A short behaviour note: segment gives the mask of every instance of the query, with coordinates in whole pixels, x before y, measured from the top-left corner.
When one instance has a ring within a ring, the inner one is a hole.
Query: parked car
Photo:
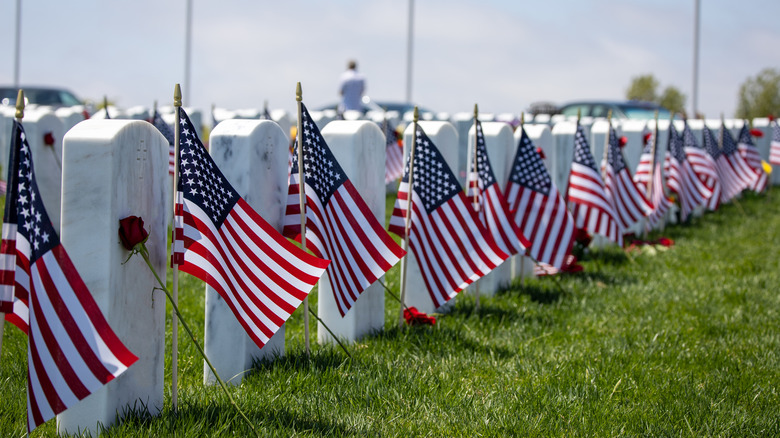
[[[15,106],[18,93],[18,88],[24,89],[25,104],[33,104],[51,106],[56,108],[83,105],[83,102],[70,91],[64,88],[44,87],[23,87],[4,86],[0,88],[0,102],[5,105]]]
[[[670,112],[656,103],[630,100],[631,101],[574,101],[561,106],[560,113],[567,116],[577,116],[578,112],[581,116],[598,117],[606,118],[610,109],[612,112],[612,117],[619,119],[638,119],[642,120],[653,119],[657,110],[660,119],[668,119],[670,116]]]
[[[362,113],[365,113],[369,111],[396,111],[402,115],[405,113],[414,109],[415,105],[416,104],[403,102],[383,101],[375,101],[364,95],[362,103],[363,103]],[[315,109],[319,111],[332,110],[338,110],[338,103],[329,104]],[[432,110],[418,106],[418,111],[421,113],[429,113],[433,114]]]

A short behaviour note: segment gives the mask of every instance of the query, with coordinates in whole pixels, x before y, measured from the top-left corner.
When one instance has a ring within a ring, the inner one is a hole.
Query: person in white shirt
[[[357,71],[357,62],[351,59],[348,63],[348,69],[341,75],[340,82],[340,90],[341,102],[339,108],[342,112],[348,110],[352,110],[363,111],[362,98],[365,91],[366,82],[364,76]]]

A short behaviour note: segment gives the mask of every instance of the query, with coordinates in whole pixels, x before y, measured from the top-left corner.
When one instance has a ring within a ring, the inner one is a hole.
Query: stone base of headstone
[[[163,192],[161,188],[167,179],[168,145],[166,140],[151,124],[141,121],[117,120],[89,120],[78,124],[67,133],[64,140],[62,187],[62,222],[61,241],[108,322],[119,338],[139,359],[122,374],[77,404],[57,416],[57,429],[60,434],[89,432],[95,434],[103,427],[109,427],[118,419],[136,409],[155,416],[163,407],[165,320],[166,297],[158,288],[154,275],[139,254],[128,259],[130,253],[122,247],[118,237],[119,220],[131,215],[141,216],[150,236],[146,243],[154,270],[165,279],[167,230]]]

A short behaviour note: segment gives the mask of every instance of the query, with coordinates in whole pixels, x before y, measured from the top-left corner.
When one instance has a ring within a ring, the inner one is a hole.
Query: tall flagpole
[[[470,183],[474,184],[472,204],[478,215],[480,213],[480,209],[478,193],[479,187],[479,179],[477,157],[478,135],[478,106],[475,102],[474,109],[474,135],[473,152],[471,156],[472,166],[469,166],[469,172],[473,167],[474,176],[474,180]],[[480,297],[479,278],[474,282],[475,294],[475,311],[479,311],[480,305]]]
[[[174,97],[175,117],[174,139],[175,151],[174,181],[173,194],[174,224],[173,228],[174,232],[174,237],[172,240],[172,257],[175,250],[176,230],[176,223],[175,225],[177,199],[176,192],[178,188],[179,170],[180,128],[180,108],[182,105],[182,94],[180,84],[175,85]],[[171,397],[173,410],[176,411],[178,403],[177,385],[178,377],[178,319],[176,315],[175,309],[172,309],[172,323],[171,386]],[[178,305],[178,281],[179,267],[177,263],[173,263],[172,294],[172,300],[177,307]]]
[[[14,66],[14,74],[13,78],[14,82],[14,87],[19,87],[20,65],[20,51],[21,29],[21,7],[22,3],[21,0],[16,0],[16,5],[15,38]]]
[[[297,137],[298,149],[297,147],[298,163],[299,195],[299,201],[301,220],[301,248],[306,252],[306,227],[305,186],[303,168],[303,148],[302,104],[302,90],[301,83],[297,81],[296,90],[297,112]],[[310,347],[309,308],[308,295],[303,299],[304,316],[304,338],[306,354],[310,356],[311,352]]]
[[[192,18],[192,0],[187,0],[186,7],[185,52],[185,79],[184,83],[187,97],[189,101],[191,82],[191,62]]]
[[[700,0],[694,0],[694,36],[693,69],[693,82],[692,103],[693,117],[696,118],[698,111],[698,87],[699,63],[700,15]]]
[[[20,125],[24,115],[24,94],[22,89],[19,88],[16,103],[16,110],[15,117]],[[0,354],[2,351],[2,344],[4,331],[5,319],[5,313],[0,313]]]
[[[419,112],[417,107],[415,106],[413,114],[413,126],[412,141],[410,147],[408,180],[407,199],[407,203],[405,215],[405,229],[403,243],[403,249],[406,254],[401,260],[401,268],[400,300],[399,323],[399,328],[403,328],[406,291],[407,267],[409,251],[409,237],[411,222],[411,215],[413,196],[414,157],[417,138],[417,126],[419,119]]]
[[[413,55],[412,57],[413,49],[413,22],[414,0],[409,0],[408,21],[407,58],[406,87],[406,99],[407,103],[411,103],[412,97],[412,67]]]

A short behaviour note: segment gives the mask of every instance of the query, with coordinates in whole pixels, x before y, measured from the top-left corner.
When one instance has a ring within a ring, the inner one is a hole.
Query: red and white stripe
[[[623,242],[622,233],[616,214],[607,195],[601,178],[595,170],[575,161],[572,166],[569,178],[568,198],[576,228],[584,229],[595,234],[601,234],[621,246]]]
[[[394,141],[388,141],[386,147],[385,183],[387,184],[402,177],[404,171],[403,152],[402,148]]]
[[[667,153],[664,165],[664,170],[667,176],[667,185],[671,191],[677,194],[681,205],[681,220],[685,221],[695,208],[700,205],[703,205],[712,194],[697,177],[689,162],[685,160],[681,163],[671,154]]]
[[[698,178],[711,193],[705,204],[709,210],[714,211],[719,207],[722,191],[722,186],[715,162],[704,149],[696,147],[685,147],[686,158],[691,164],[692,169]]]
[[[772,138],[770,144],[769,163],[772,165],[780,165],[780,126],[776,120],[772,120]]]
[[[350,180],[346,180],[331,196],[327,205],[323,206],[315,190],[305,183],[306,205],[306,235],[307,247],[318,256],[332,261],[327,270],[339,312],[343,317],[354,304],[360,294],[399,261],[405,253],[384,229],[357,192]],[[299,173],[292,173],[289,189],[283,233],[287,236],[293,238],[300,234]]]
[[[441,306],[470,284],[488,273],[508,258],[508,254],[502,252],[479,221],[474,211],[468,204],[465,194],[461,191],[428,215],[422,200],[412,191],[411,227],[409,234],[409,247],[415,255],[423,278],[435,307]],[[408,182],[401,182],[395,207],[391,221],[391,231],[399,235],[404,236],[404,220],[408,202]]]
[[[648,184],[651,184],[649,196],[647,198],[652,207],[652,211],[647,217],[646,230],[652,230],[664,218],[672,203],[666,196],[664,192],[662,168],[661,163],[656,161],[652,166],[653,171],[651,172],[652,155],[647,148],[642,153],[636,174],[634,176],[634,180],[640,190],[644,193],[648,193]],[[642,169],[641,174],[639,169]]]
[[[16,326],[27,335],[29,327],[29,275],[17,256],[16,247],[16,233],[17,225],[13,223],[4,223],[2,232],[3,236],[2,245],[0,245],[0,313],[5,313],[5,319]]]
[[[566,255],[570,253],[573,243],[574,221],[563,199],[554,183],[552,183],[548,196],[510,181],[507,186],[507,198],[510,212],[514,212],[514,220],[522,234],[529,237],[530,244],[527,248],[529,256],[538,262],[548,264],[558,268],[562,267],[566,259]]]
[[[184,248],[184,262],[179,269],[203,280],[219,293],[252,340],[262,348],[297,308],[323,273],[329,262],[305,253],[285,238],[264,220],[240,197],[218,229],[211,219],[195,204],[185,198],[182,207]]]
[[[751,135],[743,132],[740,136],[737,146],[739,153],[748,165],[753,171],[757,177],[750,189],[756,192],[762,192],[768,187],[768,177],[763,168],[761,157],[757,148],[751,143],[744,141],[743,137]],[[747,131],[747,126],[743,127],[743,131]]]

